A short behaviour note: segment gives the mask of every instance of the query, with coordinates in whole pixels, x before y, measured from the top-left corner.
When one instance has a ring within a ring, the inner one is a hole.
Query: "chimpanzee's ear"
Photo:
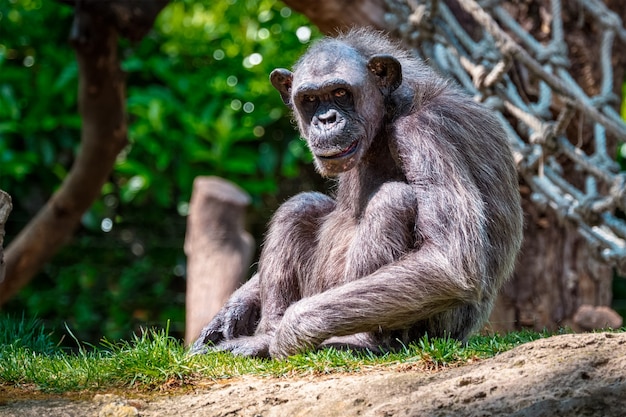
[[[367,65],[368,69],[376,76],[378,85],[384,95],[387,96],[397,89],[402,84],[402,70],[400,62],[394,57],[390,55],[385,55],[381,54],[372,56]]]
[[[291,107],[291,94],[293,74],[290,70],[279,68],[272,71],[270,75],[270,80],[272,84],[279,92],[283,101],[286,105]]]

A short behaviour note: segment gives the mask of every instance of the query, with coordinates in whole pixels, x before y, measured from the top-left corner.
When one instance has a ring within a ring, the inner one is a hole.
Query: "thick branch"
[[[115,28],[100,17],[77,11],[76,23],[80,31],[80,26],[89,28],[88,36],[81,33],[80,41],[74,41],[80,74],[79,95],[79,108],[83,122],[81,138],[81,147],[74,165],[60,188],[34,218],[9,245],[6,252],[6,279],[0,285],[0,303],[5,302],[30,280],[34,275],[70,238],[78,225],[83,214],[100,194],[101,188],[110,174],[117,155],[127,143],[127,131],[125,113],[125,80],[119,66],[117,51],[118,34]]]
[[[99,16],[115,27],[120,35],[133,41],[138,41],[142,39],[152,27],[155,19],[160,12],[170,0],[108,0],[104,1],[100,0],[55,0],[62,3],[75,6],[82,11],[94,16]]]

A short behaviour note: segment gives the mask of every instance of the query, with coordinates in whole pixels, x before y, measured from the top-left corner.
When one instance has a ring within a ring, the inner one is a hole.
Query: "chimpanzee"
[[[516,171],[505,133],[493,113],[471,99],[384,35],[368,29],[356,29],[335,38],[328,38],[315,43],[295,65],[293,73],[285,69],[275,69],[269,78],[293,113],[321,175],[336,177],[336,189],[332,197],[316,192],[299,193],[280,206],[271,220],[255,276],[235,292],[193,345],[192,352],[226,350],[238,355],[284,357],[311,348],[331,346],[384,351],[404,345],[424,335],[447,336],[463,340],[483,325],[490,313],[499,289],[511,274],[522,239],[522,215]]]

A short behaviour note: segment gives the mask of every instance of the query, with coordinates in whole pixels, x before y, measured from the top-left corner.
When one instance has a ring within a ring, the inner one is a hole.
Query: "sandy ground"
[[[277,379],[251,377],[212,383],[187,394],[163,394],[144,399],[107,394],[83,400],[56,398],[14,401],[5,398],[0,407],[0,417],[53,416],[82,416],[113,417],[138,416],[248,416],[252,417],[317,416],[378,416],[382,417],[401,416],[551,416],[626,416],[626,334],[598,333],[561,335],[532,342],[488,360],[435,372],[403,366],[392,369],[368,371],[356,374]]]

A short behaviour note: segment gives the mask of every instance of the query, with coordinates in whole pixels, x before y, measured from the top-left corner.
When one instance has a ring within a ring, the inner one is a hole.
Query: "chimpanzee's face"
[[[384,98],[376,77],[367,60],[350,46],[337,42],[325,44],[323,48],[312,48],[297,64],[294,73],[284,69],[273,70],[271,77],[272,83],[279,91],[285,103],[293,109],[301,134],[306,140],[313,155],[317,169],[323,175],[330,176],[349,170],[356,166],[370,146],[380,127],[384,118]]]

